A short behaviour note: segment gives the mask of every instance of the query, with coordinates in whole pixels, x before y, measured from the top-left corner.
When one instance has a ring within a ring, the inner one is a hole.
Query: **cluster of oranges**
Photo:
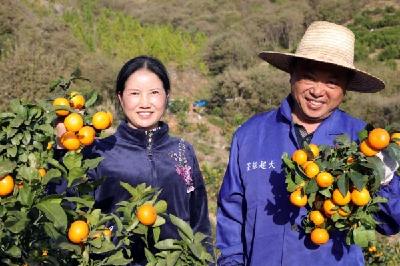
[[[88,222],[81,220],[76,220],[70,224],[67,234],[70,242],[76,244],[81,244],[85,242],[88,238],[90,234],[90,228]],[[157,210],[152,204],[146,203],[137,208],[136,216],[140,223],[147,226],[152,226],[156,222],[157,218]],[[94,239],[98,238],[102,236],[106,238],[110,238],[113,232],[108,228],[105,229],[100,231],[93,232],[95,233],[91,235]]]
[[[359,210],[366,210],[359,208],[368,207],[371,203],[373,190],[370,190],[367,183],[357,186],[353,185],[343,186],[339,186],[339,178],[337,170],[324,170],[325,166],[320,167],[324,164],[323,160],[329,160],[324,151],[320,156],[320,147],[314,144],[310,144],[304,149],[297,150],[292,154],[291,159],[297,166],[290,170],[287,178],[295,177],[300,174],[302,179],[296,181],[289,191],[291,192],[289,199],[292,204],[298,207],[305,207],[308,203],[310,207],[306,220],[312,243],[319,245],[325,244],[329,239],[329,230],[335,227],[335,222],[339,219],[346,221],[345,224],[351,223],[350,220],[351,214]],[[379,128],[375,128],[368,133],[368,137],[359,145],[360,153],[352,153],[338,168],[342,174],[352,167],[356,159],[355,158],[374,156],[380,151],[385,149],[392,142],[400,145],[400,133],[394,133],[391,135],[385,129]],[[344,161],[339,156],[336,161]],[[313,185],[309,186],[311,182]]]
[[[314,243],[319,245],[324,244],[329,240],[329,232],[323,227],[327,220],[337,213],[339,216],[344,218],[350,215],[350,210],[349,205],[357,206],[361,207],[367,205],[371,199],[370,194],[367,188],[360,190],[353,188],[351,192],[347,191],[344,196],[339,189],[335,185],[335,178],[331,173],[324,171],[320,171],[318,164],[313,160],[319,156],[320,151],[317,145],[313,144],[309,144],[309,151],[302,149],[296,150],[292,155],[292,161],[294,161],[309,179],[315,179],[316,183],[321,190],[328,188],[331,190],[331,196],[323,199],[318,209],[313,209],[309,211],[308,218],[314,225],[315,227],[311,232],[311,241]],[[305,182],[303,182],[297,189],[290,194],[290,202],[297,207],[303,207],[307,205],[308,198],[304,191]]]
[[[395,141],[399,146],[400,144],[400,132],[393,133],[390,135],[388,131],[384,129],[380,128],[375,128],[368,133],[368,137],[366,139],[361,142],[360,147],[359,147],[361,152],[366,156],[371,157],[369,156],[374,156],[380,151],[385,148],[389,145],[390,141]]]
[[[89,223],[83,220],[77,220],[73,222],[70,224],[67,234],[69,239],[71,243],[77,244],[81,244],[85,242],[88,238],[90,233],[90,230]],[[104,237],[109,239],[112,235],[112,231],[109,227],[99,231],[95,231],[93,235],[92,233],[92,239],[96,239],[103,236]]]
[[[72,151],[77,150],[83,145],[84,146],[90,145],[94,142],[96,135],[96,130],[103,130],[108,128],[112,125],[113,118],[112,114],[109,112],[100,111],[95,113],[92,117],[91,121],[91,125],[85,125],[84,113],[85,103],[86,102],[84,96],[77,92],[71,92],[68,97],[69,99],[61,97],[54,99],[53,106],[57,107],[56,114],[61,118],[63,118],[63,123],[65,127],[66,131],[60,138],[61,145],[68,150]],[[71,108],[75,111],[70,113]],[[63,110],[62,107],[68,107]]]

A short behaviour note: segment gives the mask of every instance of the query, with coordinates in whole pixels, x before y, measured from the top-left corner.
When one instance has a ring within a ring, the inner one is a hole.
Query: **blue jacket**
[[[254,116],[235,132],[232,142],[229,162],[220,191],[218,202],[217,221],[217,247],[222,252],[218,261],[219,265],[321,265],[364,265],[362,250],[356,245],[346,246],[344,234],[334,233],[327,244],[320,246],[313,245],[308,237],[296,230],[301,223],[301,219],[306,215],[306,209],[293,206],[289,202],[282,165],[281,157],[284,152],[290,154],[301,147],[297,141],[291,115],[292,100],[290,96],[283,101],[278,109]],[[312,143],[319,144],[332,145],[335,138],[339,135],[346,134],[353,140],[357,139],[357,133],[364,128],[365,123],[352,117],[337,108],[328,118],[324,120],[313,134]],[[400,193],[399,178],[395,176],[391,183],[381,191],[382,196],[388,197],[390,201],[382,206],[382,212],[379,217],[383,223],[378,230],[384,233],[395,233],[399,231],[400,213]]]
[[[134,186],[141,183],[145,183],[161,190],[159,200],[167,200],[168,206],[167,212],[179,217],[189,223],[194,231],[210,235],[211,231],[208,215],[207,196],[203,180],[195,154],[191,145],[181,139],[169,136],[167,124],[161,122],[159,129],[148,135],[145,131],[129,127],[125,121],[121,121],[116,133],[104,139],[97,140],[90,150],[85,152],[92,157],[100,156],[104,158],[96,169],[88,173],[90,177],[95,179],[107,177],[94,193],[97,206],[105,212],[112,212],[116,207],[116,203],[130,198],[130,194],[120,185],[121,180]],[[179,238],[177,232],[172,224],[168,223],[161,230],[161,238]]]

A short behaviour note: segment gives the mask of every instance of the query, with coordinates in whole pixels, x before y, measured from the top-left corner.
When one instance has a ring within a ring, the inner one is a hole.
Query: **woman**
[[[123,66],[118,75],[116,85],[116,94],[125,117],[121,122],[114,134],[106,138],[97,140],[85,153],[92,157],[102,156],[103,160],[93,171],[89,172],[89,176],[95,179],[106,177],[104,181],[96,190],[95,197],[97,207],[108,213],[114,211],[118,202],[129,199],[130,195],[125,189],[120,186],[120,182],[126,182],[132,185],[145,183],[161,190],[159,199],[167,201],[168,205],[167,212],[181,218],[189,223],[195,232],[202,232],[210,237],[211,231],[208,216],[207,197],[203,180],[193,148],[190,144],[181,139],[169,136],[167,123],[160,121],[167,107],[170,90],[170,81],[164,65],[157,59],[147,56],[140,56],[130,60]],[[168,221],[162,228],[160,238],[179,238],[175,227]],[[144,259],[144,254],[142,248],[135,248],[134,255],[136,261]]]

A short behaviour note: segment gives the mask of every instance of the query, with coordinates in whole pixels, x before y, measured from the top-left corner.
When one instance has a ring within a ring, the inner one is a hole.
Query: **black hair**
[[[117,77],[116,86],[116,94],[118,95],[122,94],[125,88],[125,84],[127,79],[135,72],[141,69],[146,69],[157,75],[160,80],[162,81],[164,90],[168,96],[170,89],[170,82],[167,70],[160,60],[156,58],[150,56],[142,55],[129,60],[124,65],[121,69]]]

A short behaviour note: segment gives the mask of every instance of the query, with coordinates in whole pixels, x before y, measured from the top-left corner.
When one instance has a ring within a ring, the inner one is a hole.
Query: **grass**
[[[98,50],[104,52],[110,56],[125,60],[141,54],[145,54],[155,56],[165,63],[173,63],[182,68],[195,68],[205,72],[207,71],[206,67],[201,58],[201,53],[207,39],[205,35],[199,32],[193,34],[180,30],[175,29],[170,25],[150,25],[144,26],[137,20],[121,12],[111,10],[107,8],[101,8],[97,9],[93,0],[86,0],[81,2],[81,9],[68,11],[64,15],[64,20],[69,26],[76,37],[85,43],[89,51],[94,52]]]

